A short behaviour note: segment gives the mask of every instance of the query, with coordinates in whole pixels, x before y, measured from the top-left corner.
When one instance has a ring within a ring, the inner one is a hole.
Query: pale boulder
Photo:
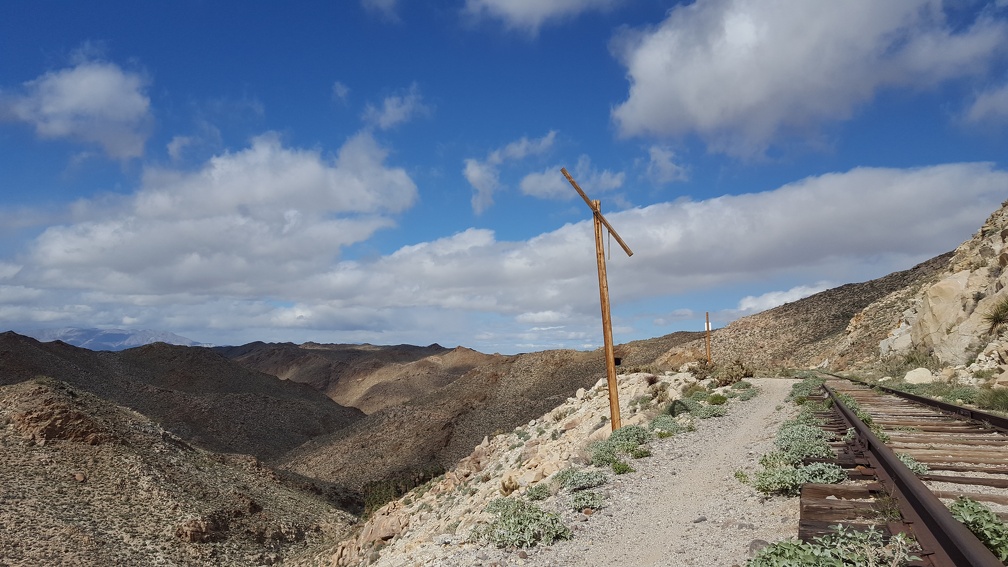
[[[906,373],[904,380],[906,383],[913,384],[924,384],[933,382],[937,379],[931,372],[931,371],[925,368],[916,368]]]

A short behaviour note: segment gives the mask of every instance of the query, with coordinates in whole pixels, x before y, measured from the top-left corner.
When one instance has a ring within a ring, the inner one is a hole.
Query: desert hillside
[[[53,377],[107,400],[142,413],[176,435],[209,450],[252,455],[262,459],[274,459],[316,436],[340,429],[364,416],[359,410],[340,406],[309,386],[281,380],[266,374],[248,370],[205,348],[176,346],[159,343],[118,352],[95,352],[58,342],[44,343],[8,331],[0,335],[0,384],[13,384],[39,376]]]
[[[271,344],[258,342],[236,347],[217,347],[216,351],[248,368],[274,375],[282,379],[308,384],[343,406],[354,407],[369,414],[384,408],[399,405],[446,385],[475,367],[489,364],[500,355],[487,355],[462,347],[450,349],[434,344],[424,347],[408,345],[386,346],[364,345],[346,345],[307,343],[296,345],[291,343]]]

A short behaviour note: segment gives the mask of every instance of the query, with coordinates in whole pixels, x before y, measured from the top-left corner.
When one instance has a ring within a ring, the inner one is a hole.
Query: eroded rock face
[[[94,445],[99,445],[116,439],[114,434],[90,416],[75,407],[73,390],[40,385],[35,387],[26,395],[16,399],[6,400],[11,406],[11,421],[17,431],[24,437],[32,440],[40,446],[55,440],[73,441]]]
[[[914,307],[906,312],[898,327],[892,330],[888,338],[879,344],[881,356],[904,354],[913,350],[929,352],[946,365],[969,365],[983,347],[996,338],[988,333],[989,324],[984,320],[994,305],[1008,297],[1008,273],[1005,269],[1008,265],[1008,207],[1004,206],[994,212],[976,234],[958,248],[949,263],[948,274],[937,282],[922,291]]]

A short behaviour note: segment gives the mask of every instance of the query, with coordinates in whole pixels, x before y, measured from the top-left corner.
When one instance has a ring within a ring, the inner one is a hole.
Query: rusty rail
[[[835,407],[866,444],[880,483],[892,486],[900,503],[900,510],[922,548],[925,559],[935,567],[959,567],[964,566],[987,567],[1004,567],[1000,560],[967,528],[953,517],[946,507],[898,458],[895,453],[880,440],[850,409],[846,407],[832,389],[824,385],[824,389],[833,401]]]

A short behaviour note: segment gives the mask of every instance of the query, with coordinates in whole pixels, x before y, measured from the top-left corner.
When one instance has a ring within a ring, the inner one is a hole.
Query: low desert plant
[[[997,515],[984,505],[969,498],[960,497],[948,507],[955,518],[968,528],[1004,563],[1008,564],[1008,524],[1000,520]]]
[[[988,325],[988,333],[992,335],[996,334],[1004,327],[1008,324],[1008,296],[1005,296],[996,302],[984,316],[983,319]]]
[[[650,439],[651,433],[643,427],[635,425],[621,427],[613,432],[609,438],[591,445],[591,462],[597,466],[612,466],[615,470],[618,463],[622,462],[626,465],[622,458],[627,457],[640,458],[634,455],[646,456],[639,451],[640,446]]]
[[[525,496],[528,500],[533,501],[543,500],[551,495],[550,490],[547,484],[543,483],[539,483],[531,487],[525,492]]]
[[[594,491],[588,490],[575,493],[571,496],[570,503],[571,509],[575,511],[582,511],[586,509],[598,510],[606,506],[605,498],[600,494]]]
[[[913,457],[905,453],[896,453],[897,458],[912,472],[916,475],[921,475],[929,473],[929,467],[924,463],[919,462]]]
[[[470,541],[488,541],[500,548],[511,547],[531,547],[541,542],[548,545],[558,540],[571,538],[572,533],[556,513],[547,512],[532,503],[514,498],[497,498],[486,505],[486,512],[495,517],[489,524],[482,524],[473,529],[469,537]]]
[[[713,393],[708,396],[707,400],[707,404],[712,405],[723,405],[727,403],[728,399],[725,395],[718,393]]]
[[[979,391],[976,402],[978,406],[984,409],[989,409],[1002,412],[1008,412],[1008,389],[1002,388],[986,388]]]
[[[832,531],[826,535],[814,538],[811,542],[804,542],[794,539],[780,541],[763,548],[745,563],[746,567],[789,567],[796,566],[835,567],[851,566],[866,567],[902,567],[921,558],[911,554],[918,547],[911,537],[903,533],[896,534],[886,541],[882,532],[872,527],[866,531],[858,531],[839,525],[831,527]]]
[[[603,471],[569,468],[559,472],[554,476],[553,481],[555,483],[571,492],[600,486],[608,482],[609,478]]]

